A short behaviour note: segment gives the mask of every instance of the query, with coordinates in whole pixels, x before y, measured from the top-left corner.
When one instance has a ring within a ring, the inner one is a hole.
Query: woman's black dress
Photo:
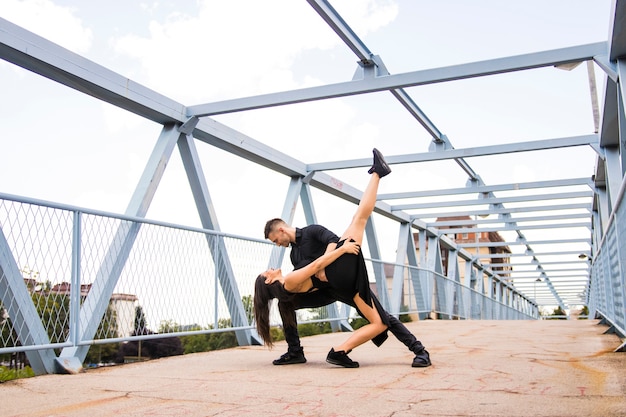
[[[325,268],[326,276],[328,280],[327,284],[337,299],[349,305],[355,306],[353,299],[357,292],[361,299],[371,306],[373,305],[377,310],[382,320],[387,326],[389,325],[388,314],[383,308],[379,301],[371,291],[365,261],[361,252],[357,255],[345,254],[341,256],[331,264]],[[314,286],[317,287],[322,285],[320,280],[313,279]],[[341,247],[346,240],[341,240],[336,247]],[[360,312],[357,307],[357,310],[362,317],[366,317]]]

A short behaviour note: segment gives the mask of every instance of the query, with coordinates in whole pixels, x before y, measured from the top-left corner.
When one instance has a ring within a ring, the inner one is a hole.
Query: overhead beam
[[[493,204],[498,204],[514,202],[521,202],[538,201],[564,199],[587,198],[591,199],[593,196],[593,192],[581,191],[583,192],[556,193],[522,196],[516,196],[497,198],[490,198],[454,201],[442,201],[394,205],[390,206],[392,210],[403,210],[420,209],[440,207],[448,207]]]
[[[543,240],[527,241],[519,241],[497,242],[464,243],[457,243],[457,246],[463,248],[490,247],[519,246],[517,245],[531,245],[554,244],[581,243],[590,244],[591,240],[588,238],[574,238],[570,239]]]
[[[427,222],[427,226],[440,228],[443,226],[464,226],[488,224],[505,224],[508,222],[513,221],[517,224],[527,222],[531,222],[563,220],[579,219],[582,218],[588,219],[591,215],[587,213],[571,213],[573,214],[535,216],[531,217],[512,217],[509,219],[502,218],[488,219],[484,219],[476,218],[479,216],[467,216],[467,219],[461,219],[431,222]],[[474,227],[471,231],[477,231]],[[456,231],[456,228],[451,228],[455,231]]]
[[[592,203],[573,203],[571,204],[552,205],[542,206],[521,207],[505,208],[499,208],[479,210],[468,210],[444,212],[430,212],[415,214],[411,214],[412,219],[432,218],[452,216],[476,216],[496,214],[521,213],[534,212],[583,209],[591,212],[592,207]]]
[[[200,117],[314,101],[376,92],[452,81],[564,64],[589,60],[598,55],[607,54],[607,42],[589,44],[495,59],[399,74],[382,76],[360,80],[267,94],[196,105],[187,107],[187,117],[195,116]]]
[[[186,115],[185,106],[150,89],[12,23],[0,17],[0,58],[66,86],[160,124],[183,124],[190,119]],[[199,121],[193,130],[194,137],[237,156],[269,168],[289,176],[307,174],[306,165],[274,149],[214,120],[206,118]]]
[[[589,275],[587,274],[573,274],[575,275],[570,275],[566,276],[571,279],[568,281],[574,281],[587,282],[588,280]],[[537,278],[541,278],[541,273],[537,272],[539,273],[537,275],[527,276],[515,276],[508,279],[510,280],[536,280]],[[570,278],[582,278],[579,280],[574,280]],[[558,278],[558,276],[556,277],[551,277],[554,278]],[[561,282],[559,281],[557,280],[557,282]]]
[[[576,255],[584,254],[589,257],[589,252],[581,251],[559,251],[557,252],[533,252],[532,254],[524,253],[507,253],[505,257],[526,257],[549,256],[553,256]],[[501,254],[480,254],[480,258],[500,258],[504,256]]]
[[[161,124],[166,124],[186,120],[184,106],[135,82],[16,25],[0,17],[0,58],[52,80]]]
[[[531,262],[519,262],[511,263],[513,262],[504,263],[500,263],[484,262],[482,263],[488,265],[492,268],[499,267],[497,268],[506,267],[513,267],[515,271],[520,272],[520,270],[516,267],[534,267],[538,264]],[[589,269],[589,265],[586,261],[578,260],[563,260],[561,261],[541,262],[541,266],[550,265],[567,265],[578,264],[582,263],[586,264],[586,269]],[[500,256],[500,258],[504,258],[508,256]]]
[[[566,228],[583,227],[591,229],[591,221],[587,222],[561,223],[555,223],[547,225],[521,225],[517,224],[513,225],[506,225],[499,227],[487,227],[461,228],[439,229],[439,233],[442,234],[455,233],[453,234],[466,233],[498,232],[505,231],[534,230],[554,229],[561,228]]]
[[[322,1],[308,0],[308,2],[311,6],[323,19],[326,23],[355,54],[363,64],[369,64],[372,56],[372,54],[367,47],[346,23],[343,19],[328,2]]]
[[[382,200],[429,197],[448,195],[471,194],[481,194],[500,191],[515,191],[531,189],[576,186],[586,185],[592,190],[594,186],[592,178],[571,178],[573,179],[555,180],[541,181],[522,183],[514,183],[495,185],[488,185],[473,187],[464,187],[445,189],[405,192],[384,194],[385,193],[378,194],[377,199]]]
[[[389,165],[412,163],[427,162],[463,158],[495,155],[553,149],[559,149],[569,147],[597,145],[599,141],[597,134],[579,136],[514,143],[458,149],[453,149],[414,154],[392,155],[386,155],[385,160]],[[308,164],[307,169],[311,171],[320,171],[361,167],[367,166],[371,165],[371,159],[355,159],[349,160],[326,162]]]

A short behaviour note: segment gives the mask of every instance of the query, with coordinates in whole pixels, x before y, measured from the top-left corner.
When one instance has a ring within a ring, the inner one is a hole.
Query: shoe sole
[[[358,362],[354,362],[354,364],[347,364],[342,362],[327,358],[326,361],[326,362],[331,364],[340,366],[346,368],[358,368],[359,366]]]
[[[285,365],[298,364],[302,364],[307,362],[305,358],[304,360],[295,361],[283,362],[273,362],[273,365]]]
[[[412,367],[419,368],[423,368],[431,366],[431,363],[427,363],[429,364],[412,364]]]
[[[379,163],[380,167],[384,169],[385,173],[383,175],[379,174],[382,178],[392,172],[385,159],[381,152],[378,149],[374,148],[373,152],[375,155],[375,159],[377,159]]]

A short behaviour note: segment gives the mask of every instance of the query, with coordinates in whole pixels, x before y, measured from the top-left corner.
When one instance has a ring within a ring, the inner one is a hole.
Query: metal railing
[[[626,178],[622,182],[616,206],[609,221],[602,241],[592,260],[591,278],[588,291],[589,318],[595,318],[600,315],[622,338],[626,338],[626,206],[623,201],[626,194]]]
[[[272,263],[273,245],[267,241],[102,212],[8,195],[0,194],[0,354],[83,347],[100,344],[228,331],[247,331],[254,336],[252,310],[255,277]],[[432,271],[401,265],[404,269],[403,310],[391,314],[414,313],[424,317],[433,314],[445,319],[527,319],[538,318],[530,303],[515,298],[501,299],[491,294],[484,294]],[[299,322],[344,321],[354,316],[354,310],[339,304],[336,309],[318,308],[299,312]],[[96,315],[97,329],[90,334],[86,329]],[[233,320],[233,313],[243,313],[245,320]],[[280,325],[279,315],[274,311],[272,323]],[[51,367],[42,365],[37,373],[50,372]],[[121,239],[120,235],[127,236],[133,231],[133,239]],[[375,261],[367,260],[368,268],[372,269]],[[286,264],[282,268],[287,271],[292,267]]]

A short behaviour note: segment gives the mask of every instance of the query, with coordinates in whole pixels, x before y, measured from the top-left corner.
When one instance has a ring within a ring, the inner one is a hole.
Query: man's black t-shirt
[[[320,225],[315,224],[300,228],[296,228],[296,242],[291,244],[291,252],[290,256],[291,262],[295,269],[299,269],[308,264],[325,253],[328,244],[339,242],[339,237],[331,231]]]

